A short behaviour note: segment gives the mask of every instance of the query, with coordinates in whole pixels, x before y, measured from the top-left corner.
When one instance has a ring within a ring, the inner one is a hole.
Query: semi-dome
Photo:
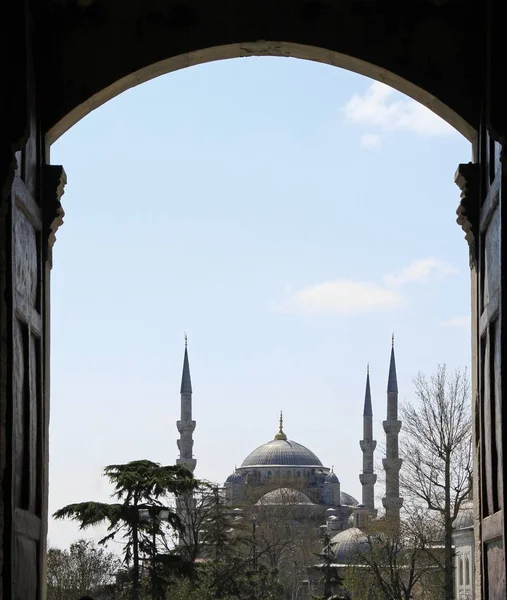
[[[341,504],[345,506],[357,506],[358,502],[354,497],[349,494],[345,492],[341,491],[340,494]]]
[[[468,501],[463,503],[459,510],[458,515],[454,521],[452,525],[455,530],[460,530],[472,527],[474,523],[474,506],[472,501]]]
[[[297,490],[290,488],[278,488],[264,495],[257,503],[257,505],[285,505],[289,504],[294,505],[314,505],[314,504],[307,495]]]
[[[337,564],[348,564],[354,560],[359,552],[367,547],[367,539],[364,533],[359,528],[351,527],[340,532],[331,539],[331,543]]]
[[[258,447],[246,457],[240,468],[261,467],[289,466],[298,467],[322,467],[323,465],[316,455],[304,446],[292,440],[288,440],[283,430],[283,422],[281,415],[279,430],[274,439]]]
[[[235,472],[230,475],[227,478],[225,483],[238,484],[242,483],[243,482],[243,478],[241,474],[237,472]]]

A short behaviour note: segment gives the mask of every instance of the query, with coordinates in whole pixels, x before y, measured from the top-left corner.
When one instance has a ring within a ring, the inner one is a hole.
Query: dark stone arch
[[[474,3],[467,0],[400,2],[382,2],[378,0],[189,0],[133,0],[129,2],[114,0],[88,0],[55,9],[49,21],[54,29],[55,44],[51,48],[50,69],[45,75],[45,124],[49,144],[86,114],[126,89],[170,71],[209,61],[228,58],[265,55],[294,57],[318,61],[342,67],[385,82],[426,105],[470,139],[474,138],[480,101],[478,91],[481,57],[477,52],[477,44],[470,43],[474,33],[477,38],[477,16],[473,13]]]

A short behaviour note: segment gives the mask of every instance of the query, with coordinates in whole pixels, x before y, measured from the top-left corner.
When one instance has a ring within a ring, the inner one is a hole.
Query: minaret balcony
[[[178,466],[182,466],[186,468],[191,472],[193,473],[195,469],[197,461],[196,459],[188,458],[179,458],[175,461]]]
[[[189,421],[184,421],[178,420],[177,423],[177,428],[180,433],[187,432],[191,432],[192,434],[195,429],[196,425],[196,421],[193,420]]]
[[[397,497],[384,497],[382,500],[383,505],[386,510],[393,509],[397,509],[397,510],[401,509],[401,508],[403,504],[403,498]]]
[[[377,479],[377,475],[373,473],[361,473],[359,476],[360,483],[363,485],[373,485],[375,484]]]
[[[377,440],[366,439],[364,440],[360,440],[360,447],[363,452],[373,452],[375,449],[377,445]]]
[[[389,420],[384,421],[383,424],[384,432],[389,435],[390,434],[399,434],[402,424],[400,420],[389,419]]]
[[[398,472],[401,468],[403,460],[399,458],[384,458],[382,461],[383,466],[385,471],[388,472]]]

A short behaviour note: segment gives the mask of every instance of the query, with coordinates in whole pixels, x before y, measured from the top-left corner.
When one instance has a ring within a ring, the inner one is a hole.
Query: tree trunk
[[[451,453],[447,451],[445,465],[445,493],[444,516],[444,530],[445,536],[444,543],[445,547],[444,566],[444,586],[445,600],[453,600],[454,596],[453,552],[452,529],[451,504]]]
[[[137,515],[138,516],[137,506],[134,506],[134,513],[132,525],[133,547],[133,591],[133,600],[139,600],[139,556],[138,533]]]

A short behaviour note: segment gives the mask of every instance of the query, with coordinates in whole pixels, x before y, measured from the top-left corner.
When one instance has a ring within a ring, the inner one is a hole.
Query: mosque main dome
[[[322,463],[314,453],[304,446],[292,440],[288,440],[286,435],[283,431],[283,418],[280,414],[279,432],[276,434],[274,439],[258,447],[247,456],[240,467],[241,469],[245,468],[282,467],[323,467]]]
[[[281,466],[288,466],[323,467],[322,463],[314,453],[304,446],[291,440],[283,439],[275,439],[258,447],[249,454],[242,463],[241,468]]]

